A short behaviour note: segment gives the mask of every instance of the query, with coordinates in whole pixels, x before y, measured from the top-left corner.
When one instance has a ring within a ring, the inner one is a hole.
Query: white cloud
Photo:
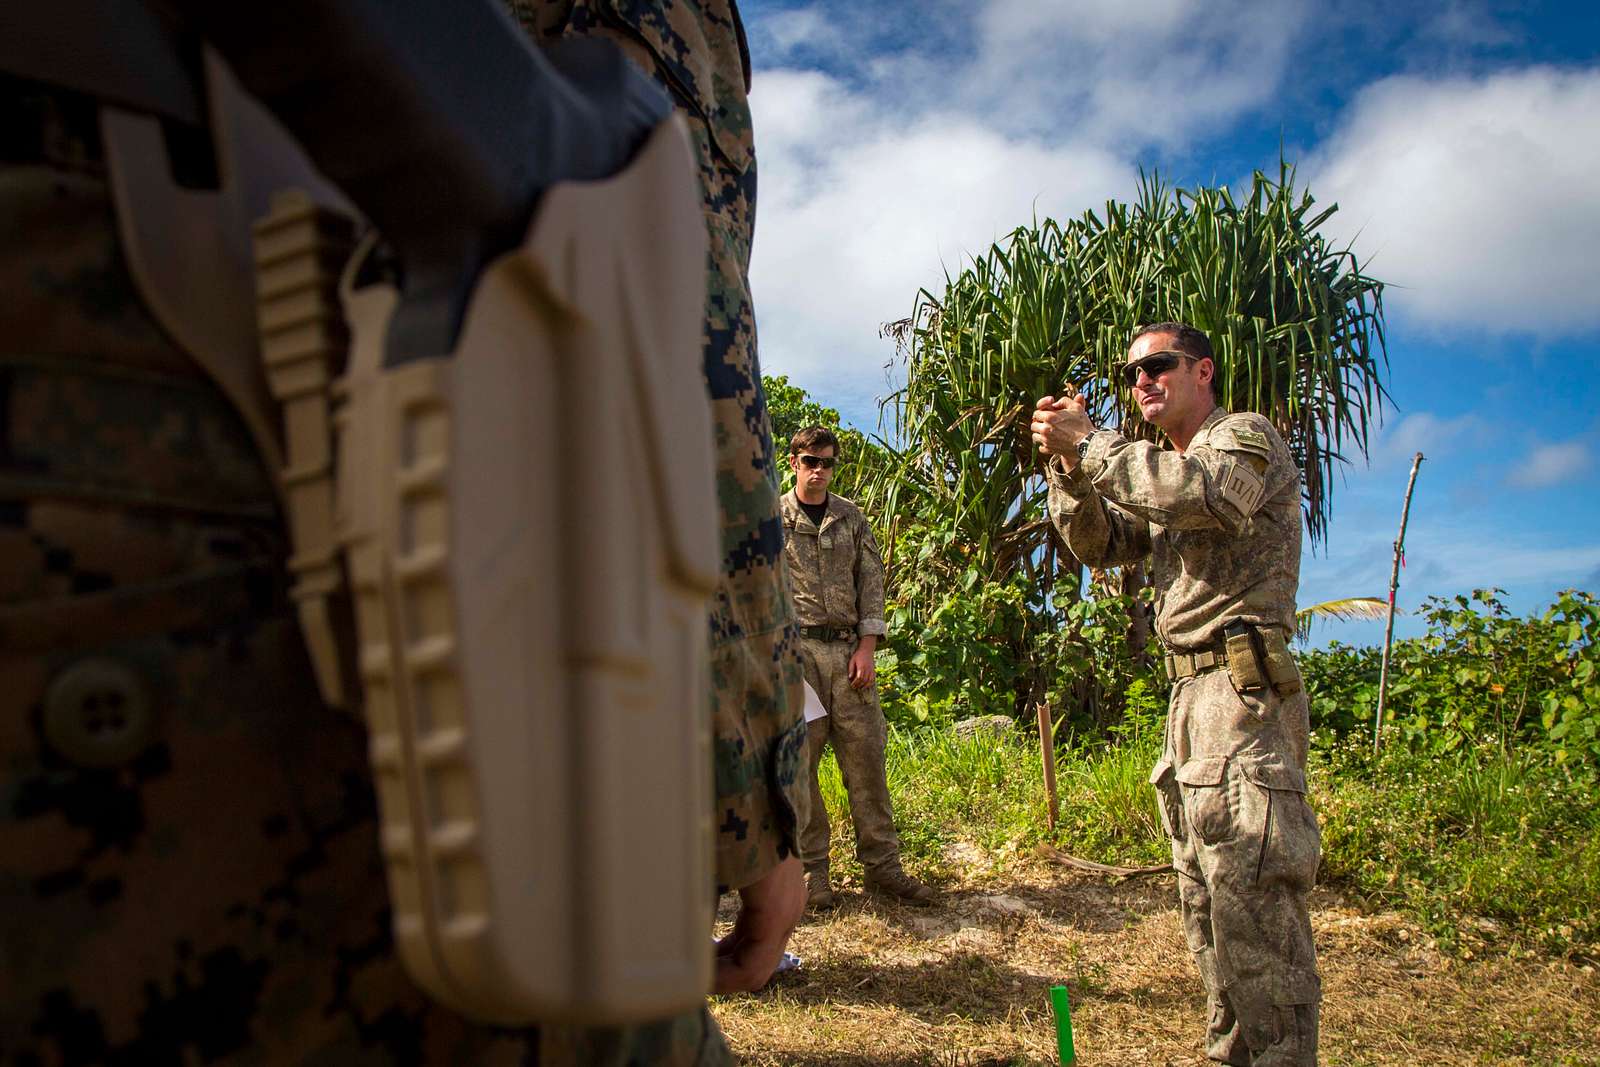
[[[1037,0],[992,0],[975,5],[932,3],[888,12],[915,28],[914,45],[887,48],[858,11],[819,4],[762,14],[751,31],[780,62],[820,56],[828,70],[759,70],[751,97],[761,165],[759,218],[752,272],[765,370],[785,374],[858,421],[873,422],[872,396],[888,392],[882,369],[894,350],[877,336],[881,323],[910,314],[918,287],[938,288],[945,275],[1034,215],[1067,218],[1134,191],[1137,167],[1130,154],[1141,145],[1187,143],[1266,99],[1280,79],[1307,9],[1306,0],[1104,0],[1068,5]]]
[[[837,22],[827,17],[818,7],[805,7],[777,11],[762,18],[761,27],[778,54],[786,56],[802,49],[819,49],[837,50],[846,42]]]
[[[1294,42],[1298,40],[1313,7],[1305,0],[1083,0],[1069,4],[1040,0],[991,0],[976,13],[978,56],[959,91],[994,110],[997,119],[1015,129],[1061,129],[1075,136],[1134,147],[1152,144],[1184,144],[1233,121],[1243,112],[1267,102],[1284,77]]]
[[[1507,480],[1510,485],[1521,488],[1542,488],[1573,480],[1594,472],[1594,447],[1585,441],[1575,440],[1541,446],[1534,449],[1527,458],[1509,471]]]
[[[1371,466],[1375,469],[1402,463],[1408,465],[1416,452],[1423,452],[1426,458],[1437,461],[1456,453],[1459,441],[1486,433],[1491,427],[1484,418],[1472,413],[1451,417],[1442,417],[1430,412],[1416,412],[1404,416],[1397,423],[1387,424],[1377,434],[1370,450]]]
[[[1453,46],[1476,48],[1507,46],[1517,43],[1518,35],[1497,20],[1480,0],[1469,0],[1465,2],[1446,3],[1425,14],[1418,36],[1432,43]]]
[[[1594,251],[1600,241],[1600,70],[1570,71],[1539,67],[1479,79],[1392,77],[1364,89],[1333,136],[1304,168],[1320,201],[1337,200],[1342,208],[1331,224],[1349,236],[1363,228],[1357,247],[1376,276],[1401,287],[1387,293],[1392,308],[1440,330],[1462,325],[1551,336],[1600,327],[1600,300],[1595,299]]]
[[[918,287],[942,284],[944,267],[959,271],[964,255],[982,250],[1036,212],[1061,217],[1130,187],[1134,170],[1112,153],[1089,144],[1053,145],[1004,135],[975,119],[958,113],[930,113],[904,125],[820,72],[763,75],[752,98],[760,138],[761,192],[751,284],[760,320],[763,365],[770,371],[788,374],[828,403],[859,413],[870,410],[869,397],[885,392],[881,370],[893,347],[876,336],[881,323],[909,315]]]
[[[1290,74],[1312,26],[1310,0],[1087,0],[1069,5],[1041,0],[934,1],[867,8],[823,1],[759,14],[751,23],[760,61],[821,64],[813,70],[758,69],[752,99],[762,175],[752,277],[766,370],[788,374],[859,422],[873,422],[872,396],[888,391],[882,371],[893,347],[876,336],[880,323],[909,314],[916,292],[1036,213],[1064,219],[1135,191],[1136,154],[1155,144],[1179,153],[1299,85]],[[1479,79],[1386,78],[1356,96],[1332,136],[1300,169],[1322,202],[1341,202],[1332,224],[1353,238],[1373,273],[1391,283],[1390,310],[1411,322],[1446,329],[1457,324],[1548,335],[1600,326],[1590,250],[1600,239],[1600,70],[1585,73],[1536,68]],[[1436,35],[1482,37],[1478,6],[1459,4]],[[1416,423],[1407,432],[1418,439],[1449,426]]]

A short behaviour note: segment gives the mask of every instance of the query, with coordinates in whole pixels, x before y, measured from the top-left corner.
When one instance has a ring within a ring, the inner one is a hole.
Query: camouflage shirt
[[[785,537],[785,554],[789,565],[797,622],[802,626],[848,627],[861,636],[886,634],[885,613],[885,573],[880,552],[865,516],[854,503],[836,494],[828,494],[827,511],[819,528],[805,512],[793,490],[783,495],[781,503]]]
[[[1049,468],[1049,514],[1077,558],[1093,568],[1129,564],[1150,556],[1157,598],[1157,633],[1168,649],[1199,650],[1218,640],[1222,627],[1235,619],[1292,633],[1301,549],[1300,473],[1284,441],[1266,418],[1252,412],[1230,413],[1219,406],[1211,413],[1183,454],[1145,442],[1130,442],[1114,431],[1096,431],[1080,465],[1068,475],[1052,462]]]

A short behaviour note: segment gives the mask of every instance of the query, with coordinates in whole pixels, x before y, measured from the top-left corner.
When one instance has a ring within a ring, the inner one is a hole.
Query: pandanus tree
[[[870,493],[893,543],[896,531],[938,531],[931,540],[919,532],[916,565],[898,567],[899,598],[913,616],[934,610],[940,590],[956,582],[1008,583],[1020,575],[1047,589],[1059,566],[1080,571],[1045,519],[1043,470],[1028,429],[1035,399],[1072,387],[1085,397],[1094,420],[1142,439],[1159,440],[1117,380],[1132,332],[1142,324],[1185,320],[1208,333],[1216,350],[1221,404],[1266,414],[1283,434],[1303,472],[1303,511],[1313,543],[1325,538],[1332,506],[1334,469],[1355,453],[1365,455],[1374,421],[1387,399],[1382,283],[1364,272],[1351,248],[1321,231],[1337,206],[1320,207],[1285,163],[1274,180],[1258,171],[1242,199],[1226,188],[1170,189],[1156,176],[1143,177],[1135,203],[1112,202],[1063,224],[1047,218],[1017,229],[951,278],[941,292],[919,291],[911,317],[889,325],[906,361],[906,383],[884,405],[898,451]],[[1041,628],[1061,620],[1036,619]]]

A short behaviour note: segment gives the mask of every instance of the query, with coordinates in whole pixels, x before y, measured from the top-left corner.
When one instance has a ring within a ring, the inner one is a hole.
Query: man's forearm
[[[1151,548],[1148,526],[1144,520],[1117,509],[1100,496],[1080,471],[1067,478],[1053,472],[1049,478],[1047,513],[1052,524],[1080,562],[1093,567],[1115,566],[1136,562],[1147,556]]]

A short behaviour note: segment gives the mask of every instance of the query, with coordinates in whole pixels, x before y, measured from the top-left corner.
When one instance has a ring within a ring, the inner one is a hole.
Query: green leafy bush
[[[1017,648],[1029,641],[1029,622],[1025,588],[1018,580],[1002,584],[976,585],[949,593],[927,619],[917,622],[910,608],[898,603],[889,609],[889,652],[878,658],[880,697],[887,716],[896,721],[943,724],[974,715],[1016,714],[1015,687],[1026,665],[1017,657]]]
[[[1386,711],[1387,727],[1415,751],[1450,752],[1490,743],[1504,750],[1533,744],[1560,761],[1600,762],[1600,604],[1588,593],[1566,592],[1545,613],[1521,618],[1510,615],[1497,590],[1477,590],[1470,597],[1430,598],[1421,610],[1429,625],[1428,634],[1393,644]],[[1376,648],[1351,648],[1335,643],[1326,650],[1301,654],[1314,728],[1326,744],[1359,728],[1369,736],[1376,702],[1382,653]]]
[[[1375,760],[1363,740],[1319,750],[1312,761],[1313,801],[1322,825],[1323,859],[1319,882],[1345,884],[1371,903],[1411,913],[1448,948],[1460,942],[1464,931],[1481,934],[1486,927],[1499,937],[1538,945],[1549,952],[1600,955],[1600,784],[1591,768],[1556,761],[1548,752],[1532,749],[1504,751],[1490,743],[1436,753],[1397,746]]]
[[[891,722],[941,724],[976,715],[1006,714],[1031,723],[1033,701],[1048,701],[1064,728],[1096,735],[1122,718],[1130,689],[1136,682],[1164,706],[1168,683],[1151,663],[1133,655],[1128,647],[1129,597],[1104,595],[1093,599],[1072,598],[1073,580],[1061,580],[1055,597],[1047,598],[1020,572],[1001,582],[983,582],[972,572],[944,595],[930,613],[898,598],[889,607],[887,651],[878,657],[880,699]]]
[[[1600,765],[1600,668],[1600,604],[1590,593],[1572,592],[1562,595],[1543,617],[1542,622],[1553,629],[1559,653],[1564,655],[1552,684],[1542,692],[1540,721],[1559,761],[1578,757]]]

